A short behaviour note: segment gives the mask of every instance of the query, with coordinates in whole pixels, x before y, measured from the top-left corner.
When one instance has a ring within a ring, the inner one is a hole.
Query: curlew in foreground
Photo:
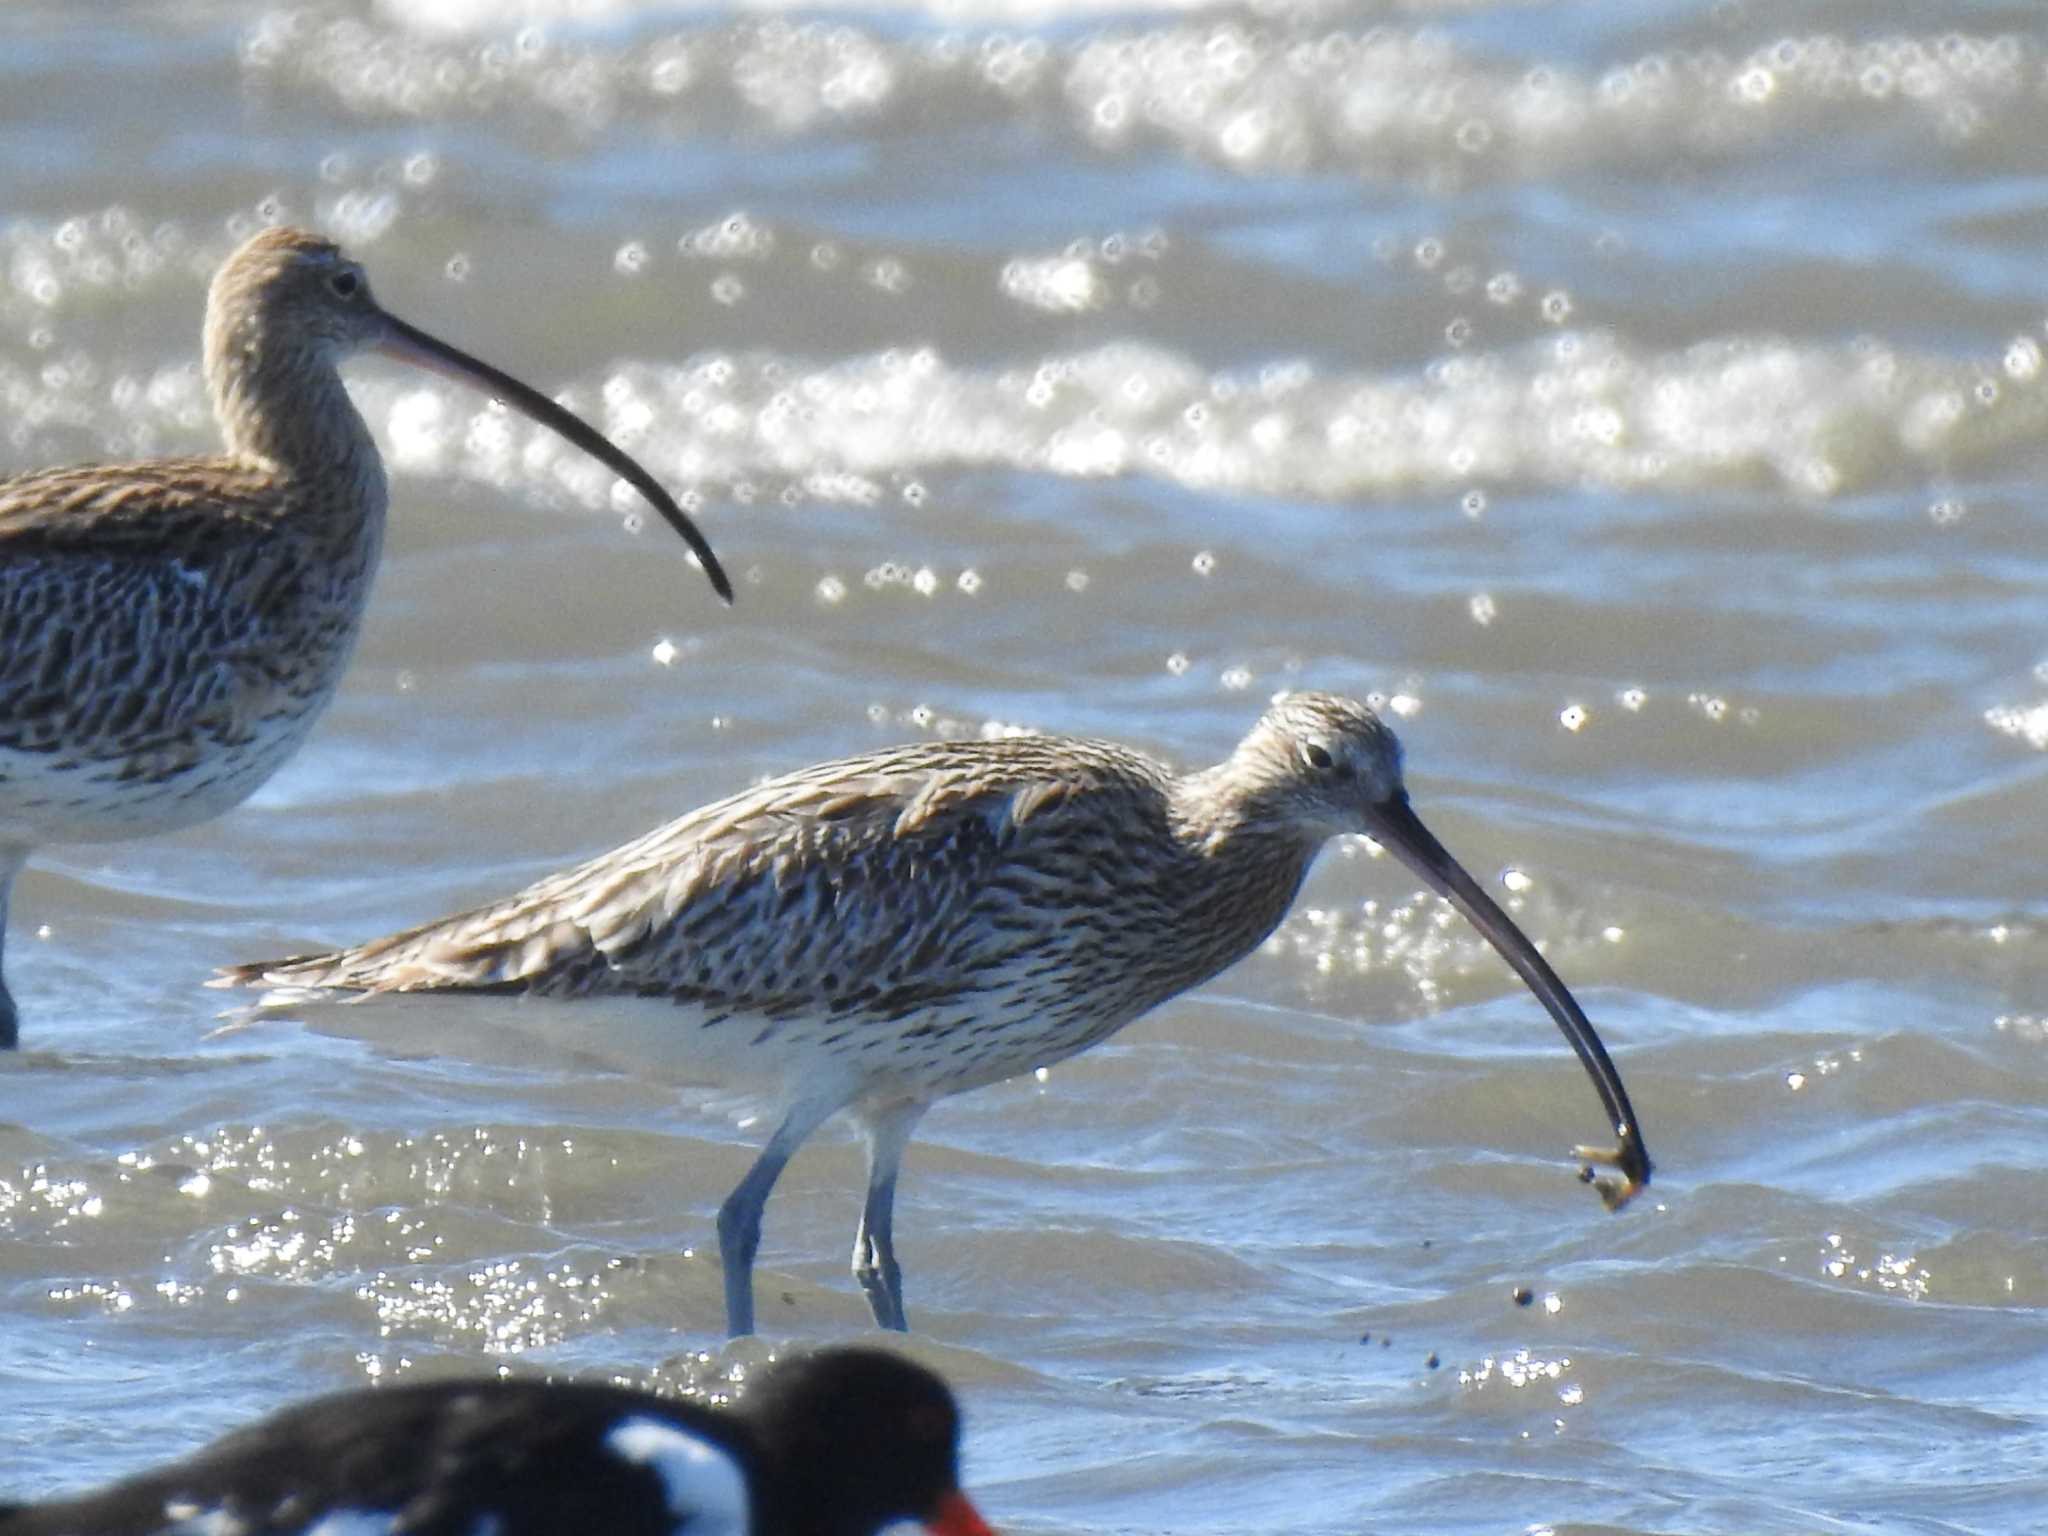
[[[529,1378],[411,1383],[339,1393],[288,1408],[181,1461],[82,1497],[0,1509],[0,1536],[226,1536],[368,1536],[369,1532],[495,1533],[499,1536],[869,1536],[898,1521],[914,1521],[937,1536],[994,1536],[957,1481],[958,1409],[946,1385],[923,1367],[878,1349],[835,1349],[779,1361],[748,1385],[737,1407],[724,1411],[610,1385],[551,1382]]]
[[[765,1089],[782,1119],[718,1215],[728,1326],[734,1336],[753,1331],[751,1276],[764,1204],[790,1155],[829,1115],[849,1108],[866,1138],[869,1176],[853,1267],[881,1327],[906,1327],[891,1215],[900,1159],[915,1122],[933,1101],[1071,1056],[1250,953],[1283,919],[1319,847],[1336,833],[1366,833],[1466,915],[1540,999],[1592,1076],[1618,1144],[1577,1154],[1620,1170],[1593,1182],[1616,1208],[1649,1180],[1651,1164],[1625,1089],[1593,1028],[1553,969],[1409,809],[1397,739],[1368,707],[1324,693],[1282,694],[1224,763],[1185,775],[1114,743],[1051,737],[915,744],[811,767],[701,808],[619,849],[500,902],[347,950],[231,968],[212,984],[281,987],[263,1006],[289,1006],[350,993],[403,997],[498,994],[608,1011],[623,1034],[634,997],[660,1003],[659,1050],[716,1079]]]
[[[222,266],[210,286],[204,329],[204,372],[227,449],[217,456],[43,470],[0,482],[0,944],[13,882],[32,848],[51,843],[116,841],[168,831],[217,817],[249,796],[296,750],[337,688],[357,638],[382,544],[387,506],[386,475],[370,432],[344,390],[338,364],[371,349],[487,391],[556,432],[628,481],[685,539],[726,602],[732,588],[700,532],[648,472],[598,432],[535,390],[392,316],[374,301],[363,268],[330,242],[291,228],[269,228],[245,242]],[[0,1046],[17,1042],[17,1011],[0,978]]]

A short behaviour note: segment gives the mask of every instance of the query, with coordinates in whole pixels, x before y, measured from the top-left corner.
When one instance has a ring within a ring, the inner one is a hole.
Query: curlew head
[[[1263,819],[1283,821],[1296,831],[1319,838],[1345,832],[1365,834],[1456,907],[1532,990],[1574,1049],[1593,1082],[1619,1140],[1615,1149],[1577,1147],[1579,1157],[1618,1168],[1621,1178],[1595,1177],[1589,1166],[1581,1174],[1616,1209],[1650,1180],[1651,1166],[1627,1093],[1593,1026],[1556,973],[1517,926],[1422,823],[1411,808],[1402,775],[1402,748],[1391,730],[1366,706],[1332,694],[1304,692],[1279,695],[1225,767],[1249,790],[1247,799]]]
[[[225,261],[210,285],[205,328],[206,373],[232,447],[256,443],[267,415],[300,407],[309,379],[330,372],[359,351],[373,350],[494,396],[589,454],[633,486],[693,549],[718,594],[730,604],[732,586],[701,532],[646,469],[589,425],[531,387],[396,317],[377,303],[363,267],[330,240],[290,227],[272,227],[255,234]]]
[[[288,349],[311,354],[332,365],[379,340],[381,312],[372,298],[364,270],[330,241],[288,226],[264,229],[239,247],[218,270],[209,289],[207,316],[207,354],[256,353]]]
[[[1344,697],[1319,692],[1280,693],[1234,753],[1228,766],[1233,779],[1247,791],[1247,805],[1259,818],[1315,839],[1359,831],[1363,810],[1402,792],[1402,748],[1396,736],[1369,707]]]

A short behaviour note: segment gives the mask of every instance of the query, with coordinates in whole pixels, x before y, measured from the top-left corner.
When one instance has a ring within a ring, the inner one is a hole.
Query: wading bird
[[[259,1008],[358,995],[360,1001],[493,995],[550,1037],[568,1028],[567,1007],[588,1039],[608,1030],[713,1078],[759,1089],[780,1113],[778,1128],[718,1213],[728,1330],[753,1331],[751,1275],[765,1202],[791,1154],[831,1113],[849,1109],[866,1138],[869,1176],[853,1267],[881,1327],[906,1327],[891,1215],[900,1158],[916,1121],[933,1101],[1071,1056],[1252,952],[1284,918],[1319,848],[1333,834],[1368,834],[1467,917],[1535,993],[1584,1063],[1618,1139],[1615,1148],[1576,1151],[1621,1173],[1589,1180],[1617,1208],[1650,1179],[1651,1163],[1621,1080],[1591,1024],[1536,948],[1420,822],[1408,804],[1398,740],[1368,707],[1328,693],[1282,694],[1225,762],[1186,775],[1115,743],[1058,737],[911,744],[800,770],[694,811],[627,845],[497,903],[338,952],[231,968],[212,984],[282,988]]]
[[[52,843],[122,841],[210,820],[243,801],[295,752],[334,693],[356,642],[383,541],[387,504],[386,475],[370,431],[345,392],[338,365],[359,351],[374,350],[486,391],[556,432],[628,481],[688,542],[720,596],[730,603],[732,587],[701,534],[649,472],[596,431],[539,392],[396,318],[374,301],[364,269],[330,242],[292,228],[266,228],[229,256],[211,283],[204,327],[204,372],[227,451],[215,456],[47,470],[0,481],[0,943],[14,880],[33,848]],[[17,1008],[0,978],[0,1046],[17,1043]]]
[[[472,1536],[869,1536],[898,1521],[916,1522],[937,1536],[994,1536],[957,1482],[958,1410],[946,1384],[920,1366],[881,1350],[837,1349],[780,1361],[747,1386],[737,1407],[723,1411],[615,1386],[513,1379],[411,1383],[339,1393],[285,1409],[184,1460],[81,1497],[0,1509],[0,1536]]]

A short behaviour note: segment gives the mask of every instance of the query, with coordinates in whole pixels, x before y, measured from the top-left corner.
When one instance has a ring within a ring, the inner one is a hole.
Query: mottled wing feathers
[[[214,815],[252,789],[296,739],[346,661],[360,604],[349,607],[338,587],[353,573],[275,525],[295,504],[265,472],[228,459],[192,459],[133,466],[50,471],[0,483],[0,787],[25,839],[132,835]]]
[[[155,560],[199,545],[266,537],[289,510],[273,470],[217,456],[110,466],[93,465],[36,472],[0,482],[0,558],[15,560],[35,553],[140,557]]]
[[[1158,824],[1167,771],[1139,755],[1100,744],[1019,739],[992,743],[928,743],[813,767],[703,807],[579,868],[545,879],[507,900],[340,953],[236,968],[223,974],[232,983],[389,990],[514,990],[556,995],[641,993],[773,1015],[820,1006],[903,1013],[971,983],[1008,948],[1042,942],[1048,925],[1012,916],[1088,883],[1087,865],[1115,857],[1107,843],[1119,821],[1102,815],[1102,797],[1130,799],[1132,826]]]

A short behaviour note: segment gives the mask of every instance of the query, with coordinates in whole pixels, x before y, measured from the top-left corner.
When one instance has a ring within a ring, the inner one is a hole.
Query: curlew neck
[[[232,262],[215,279],[209,295],[204,334],[204,373],[229,456],[274,467],[295,478],[312,478],[351,489],[357,498],[373,497],[380,511],[385,495],[383,469],[370,431],[345,389],[339,372],[340,348],[327,337],[292,330],[235,282]]]
[[[1248,738],[1227,761],[1175,779],[1168,791],[1169,814],[1177,838],[1199,867],[1183,891],[1187,909],[1178,916],[1177,941],[1186,949],[1189,983],[1215,975],[1254,950],[1283,922],[1329,830],[1288,812],[1281,784],[1268,773],[1266,758]]]

